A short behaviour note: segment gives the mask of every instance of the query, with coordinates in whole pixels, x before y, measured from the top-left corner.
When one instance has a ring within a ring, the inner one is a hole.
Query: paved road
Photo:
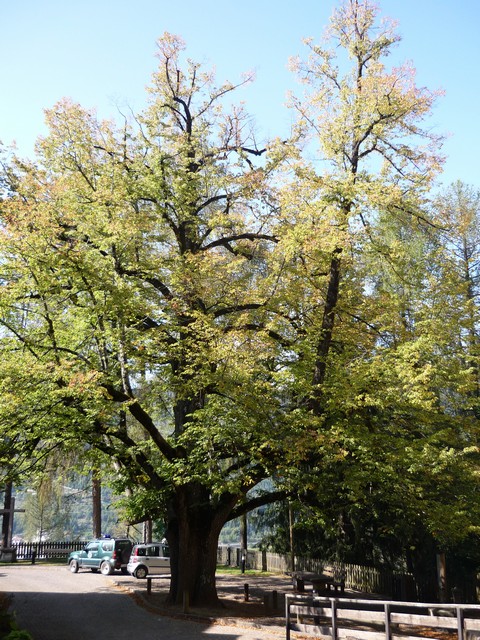
[[[195,622],[173,619],[149,612],[135,603],[132,598],[115,587],[111,578],[85,571],[72,575],[66,567],[34,565],[0,566],[0,591],[13,594],[13,607],[20,627],[28,630],[35,640],[135,640],[158,640],[162,639],[191,640],[267,640],[277,637],[263,630],[247,629],[239,627],[200,624]]]

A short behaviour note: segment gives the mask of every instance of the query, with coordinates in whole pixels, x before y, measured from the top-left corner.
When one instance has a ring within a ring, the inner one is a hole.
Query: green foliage
[[[16,514],[15,519],[14,535],[19,536],[28,542],[42,539],[55,540],[86,540],[92,537],[92,496],[91,477],[81,475],[71,470],[67,473],[58,460],[54,475],[49,476],[45,474],[39,475],[24,488],[16,488],[16,508],[23,508],[26,512]],[[117,503],[119,499],[108,484],[109,478],[105,473],[102,484],[101,493],[102,508],[101,513],[101,533],[124,536],[127,526],[120,507]],[[132,537],[137,539],[138,535],[132,532]]]
[[[9,611],[11,604],[11,597],[5,596],[5,594],[0,594],[0,638],[3,640],[33,640],[31,635],[27,631],[18,629],[18,626],[15,620],[14,614]]]
[[[5,636],[4,640],[33,640],[33,638],[30,633],[24,630],[19,630],[15,629],[11,631]]]

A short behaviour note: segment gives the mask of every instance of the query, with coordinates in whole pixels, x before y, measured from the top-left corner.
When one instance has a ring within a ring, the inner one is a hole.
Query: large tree
[[[224,112],[220,104],[235,88],[231,83],[216,87],[213,77],[193,61],[182,62],[183,42],[167,33],[158,43],[159,67],[150,90],[150,103],[145,112],[118,129],[66,99],[47,112],[48,135],[37,144],[37,164],[13,160],[5,174],[11,191],[2,204],[2,319],[3,383],[6,388],[14,378],[19,380],[24,394],[10,386],[11,406],[3,406],[10,433],[27,433],[40,446],[86,446],[98,449],[113,460],[121,484],[130,490],[131,518],[165,517],[172,558],[171,601],[180,601],[186,591],[192,604],[216,600],[215,577],[217,537],[238,504],[250,508],[244,497],[262,479],[274,473],[278,453],[267,446],[275,407],[268,395],[268,363],[277,348],[269,334],[266,304],[275,282],[262,272],[268,246],[275,243],[270,221],[272,207],[265,180],[274,163],[255,143],[247,116],[239,106]],[[256,502],[274,500],[275,494],[256,498]],[[22,419],[13,410],[15,403],[21,407]]]

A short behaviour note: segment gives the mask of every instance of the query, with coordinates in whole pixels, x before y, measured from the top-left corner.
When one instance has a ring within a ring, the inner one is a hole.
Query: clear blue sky
[[[135,111],[143,107],[145,88],[156,65],[155,41],[165,31],[181,35],[186,41],[190,57],[216,66],[218,80],[237,80],[242,72],[255,69],[257,73],[256,83],[239,95],[257,120],[259,133],[267,136],[284,135],[290,117],[284,106],[286,90],[295,86],[294,77],[285,69],[289,57],[306,51],[300,40],[307,36],[320,37],[337,2],[332,0],[141,0],[0,0],[0,81],[2,89],[0,101],[0,139],[6,145],[15,140],[22,155],[32,156],[35,138],[44,132],[43,111],[65,95],[89,108],[96,108],[102,118],[116,117],[118,105],[130,104]],[[480,1],[474,0],[379,0],[381,13],[399,21],[398,31],[403,39],[395,53],[396,61],[412,60],[417,69],[418,84],[434,89],[441,88],[447,93],[439,102],[430,122],[437,132],[451,134],[444,149],[448,157],[442,182],[446,184],[458,179],[480,188],[477,151],[480,147],[479,99],[480,95]]]

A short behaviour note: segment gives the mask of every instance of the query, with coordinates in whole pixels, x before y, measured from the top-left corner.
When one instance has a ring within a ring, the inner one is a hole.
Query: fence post
[[[464,612],[462,608],[461,607],[457,607],[457,626],[458,640],[464,640]]]
[[[286,640],[290,640],[290,594],[287,594],[285,600],[285,606],[286,626]]]
[[[331,604],[331,624],[332,636],[332,640],[337,640],[338,636],[337,619],[337,602],[335,599],[331,598],[330,600]]]
[[[385,603],[384,607],[385,615],[385,636],[386,640],[391,640],[391,634],[390,613],[390,605],[389,603]]]

